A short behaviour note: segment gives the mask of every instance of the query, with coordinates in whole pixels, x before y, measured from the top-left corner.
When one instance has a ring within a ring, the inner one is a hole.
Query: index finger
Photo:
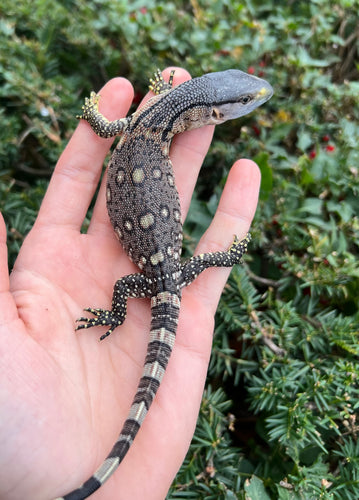
[[[83,121],[78,126],[67,146],[58,161],[40,209],[36,224],[55,225],[65,226],[80,230],[87,211],[97,187],[101,173],[104,160],[114,139],[104,139],[97,136],[92,130],[89,124]],[[123,78],[117,78],[112,80],[110,84],[105,85],[100,92],[104,97],[100,102],[101,111],[110,119],[120,118],[126,115],[133,98],[133,88],[129,81]]]
[[[201,166],[211,143],[214,131],[214,126],[205,126],[200,128],[184,132],[175,136],[172,142],[170,153],[170,158],[172,162],[176,184],[179,194],[182,213],[184,218],[188,210],[191,199]],[[174,86],[190,79],[190,75],[187,71],[181,68],[167,68],[163,73],[164,79],[168,81],[171,70],[174,69]]]

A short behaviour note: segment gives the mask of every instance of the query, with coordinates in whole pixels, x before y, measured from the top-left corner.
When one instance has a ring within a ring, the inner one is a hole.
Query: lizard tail
[[[152,314],[150,336],[143,372],[130,411],[119,436],[111,451],[105,460],[93,475],[79,488],[56,500],[84,500],[98,489],[113,473],[121,463],[139,430],[157,392],[166,369],[174,344],[177,327],[180,304],[180,295],[166,291],[159,293],[151,298],[151,310]]]

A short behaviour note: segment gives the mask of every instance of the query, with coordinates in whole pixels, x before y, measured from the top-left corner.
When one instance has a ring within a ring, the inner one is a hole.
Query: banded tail
[[[120,464],[125,456],[139,430],[156,394],[162,380],[171,354],[175,339],[180,305],[180,296],[170,292],[161,292],[151,298],[151,310],[152,314],[150,336],[143,372],[128,416],[124,424],[118,439],[106,459],[97,470],[82,486],[66,495],[54,500],[84,500],[102,486],[106,480],[110,477]]]

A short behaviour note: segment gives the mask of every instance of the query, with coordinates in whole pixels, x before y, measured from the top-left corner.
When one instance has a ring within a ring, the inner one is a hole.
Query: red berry
[[[230,51],[226,49],[221,49],[218,51],[217,52],[218,55],[228,56],[230,55]]]
[[[327,152],[333,152],[335,150],[335,146],[333,145],[327,145],[325,149],[326,149]]]
[[[138,92],[137,91],[134,95],[133,102],[135,104],[141,103],[139,102],[141,101],[143,97],[142,93]]]
[[[256,136],[260,136],[260,129],[255,123],[252,127],[252,129],[254,132]]]
[[[248,74],[254,74],[255,72],[255,68],[253,66],[249,66],[247,70]]]
[[[309,152],[309,157],[310,159],[314,159],[316,156],[316,152],[317,151],[313,150]]]

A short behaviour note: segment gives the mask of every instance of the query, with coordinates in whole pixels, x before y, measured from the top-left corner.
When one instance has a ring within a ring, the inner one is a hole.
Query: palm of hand
[[[87,208],[96,188],[102,163],[112,141],[96,138],[87,125],[82,122],[59,161],[36,223],[24,243],[11,276],[10,287],[6,273],[5,229],[0,225],[0,331],[2,338],[0,345],[1,408],[0,437],[3,444],[0,460],[0,499],[15,500],[22,498],[45,500],[67,492],[89,477],[107,454],[117,437],[134,395],[145,355],[150,319],[148,300],[129,300],[127,320],[109,338],[99,344],[97,340],[102,332],[97,328],[74,333],[75,321],[84,306],[109,308],[114,280],[136,270],[123,253],[109,224],[105,207],[103,182],[87,235],[81,234],[80,230]],[[184,457],[194,430],[210,352],[214,310],[228,274],[227,269],[216,269],[205,273],[184,292],[176,344],[165,378],[148,416],[128,455],[114,475],[92,498],[105,499],[162,499]],[[259,176],[252,164],[244,161],[232,169],[216,218],[200,244],[200,251],[220,249],[229,244],[235,232],[240,236],[246,233],[255,209]],[[183,211],[187,209],[195,180],[212,135],[211,129],[205,128],[176,137],[171,150]],[[132,89],[124,79],[115,79],[102,90],[103,113],[111,119],[125,114],[132,98]],[[241,207],[235,207],[238,196],[242,197]],[[179,79],[188,79],[184,72],[179,72]],[[239,169],[243,175],[239,182]]]

